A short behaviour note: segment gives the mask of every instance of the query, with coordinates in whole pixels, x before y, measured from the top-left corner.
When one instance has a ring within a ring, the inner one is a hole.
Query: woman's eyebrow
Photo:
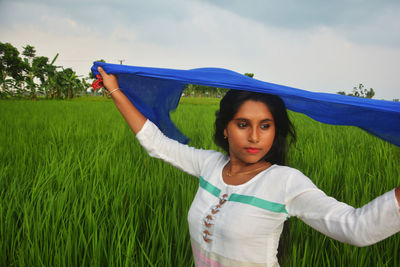
[[[250,120],[246,118],[242,118],[238,117],[240,118],[235,118],[232,120],[241,121],[248,121]],[[273,122],[273,119],[268,118],[264,118],[266,119],[261,120],[261,122]]]
[[[267,118],[263,120],[261,121],[263,122],[273,122],[273,119]]]

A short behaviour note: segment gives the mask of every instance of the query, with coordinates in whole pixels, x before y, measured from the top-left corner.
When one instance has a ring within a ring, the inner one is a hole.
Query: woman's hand
[[[395,193],[399,206],[399,212],[400,210],[400,186],[395,189]]]
[[[111,96],[116,106],[123,116],[134,133],[137,134],[141,129],[145,123],[147,119],[130,101],[121,90],[116,90]],[[98,67],[98,71],[102,77],[104,85],[109,92],[119,88],[118,80],[116,76],[111,74],[107,74],[101,67]]]
[[[108,74],[100,67],[98,67],[98,70],[100,74],[102,77],[104,86],[109,92],[119,87],[118,81],[116,76],[112,74]]]

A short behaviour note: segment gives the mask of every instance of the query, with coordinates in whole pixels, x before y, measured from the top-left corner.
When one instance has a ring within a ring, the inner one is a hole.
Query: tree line
[[[375,95],[375,92],[373,88],[367,89],[364,85],[360,83],[358,87],[353,87],[353,88],[352,92],[347,94],[343,91],[341,91],[337,92],[337,94],[353,96],[357,97],[366,98],[372,99]]]
[[[336,92],[338,93],[336,94],[352,96],[356,97],[367,98],[371,99],[375,96],[375,92],[373,88],[371,88],[367,89],[361,82],[358,86],[354,86],[352,91],[351,93],[347,93],[343,91]],[[392,101],[396,102],[400,102],[400,100],[398,99],[393,99]]]
[[[88,89],[91,88],[91,83],[94,79],[92,72],[85,77],[79,77],[73,69],[55,65],[57,59],[60,54],[56,54],[52,60],[46,57],[36,55],[36,49],[30,45],[25,45],[21,54],[14,46],[9,43],[4,43],[0,42],[0,99],[6,99],[11,98],[36,100],[38,97],[46,99],[69,99],[83,95],[88,95]],[[229,89],[192,84],[188,84],[184,90],[182,96],[187,97],[223,97]],[[358,97],[373,98],[375,94],[374,88],[366,89],[362,83],[358,87],[354,87],[352,92],[347,94],[343,91],[336,92],[339,94]],[[245,73],[244,75],[253,78],[254,73]],[[105,89],[99,91],[103,96],[107,96]],[[98,61],[106,62],[102,59]],[[397,98],[393,101],[399,101]]]
[[[92,73],[85,77],[78,76],[72,68],[65,68],[61,66],[57,66],[55,63],[59,55],[58,53],[51,61],[48,57],[36,56],[36,49],[30,45],[26,45],[20,53],[16,47],[9,43],[4,43],[0,42],[0,99],[10,99],[10,98],[35,100],[39,98],[50,99],[69,99],[83,95],[88,95],[88,89],[91,88],[91,83],[94,79]],[[224,88],[218,88],[200,85],[188,84],[184,90],[182,96],[187,97],[222,97],[229,90]],[[99,90],[102,96],[107,96],[104,90]],[[253,77],[254,73],[245,73],[246,76]],[[96,61],[107,62],[101,59]]]
[[[185,97],[211,97],[220,98],[224,96],[229,89],[216,87],[192,84],[187,84],[183,92],[182,96]],[[252,78],[254,77],[254,73],[244,73],[244,75],[249,77]]]
[[[83,78],[79,77],[73,69],[55,65],[55,61],[58,59],[58,54],[51,60],[47,57],[41,56],[37,56],[35,48],[30,45],[25,45],[21,54],[14,46],[9,43],[0,43],[0,99],[6,99],[11,98],[36,100],[39,96],[48,99],[70,99],[80,94],[87,94],[87,90],[91,85],[87,82],[92,78],[88,77]]]

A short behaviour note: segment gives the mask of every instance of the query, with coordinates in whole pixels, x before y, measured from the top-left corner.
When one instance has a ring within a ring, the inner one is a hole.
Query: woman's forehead
[[[264,103],[260,101],[248,100],[247,100],[240,106],[237,112],[233,118],[235,119],[240,118],[256,118],[269,119],[273,119],[273,117],[268,106]]]

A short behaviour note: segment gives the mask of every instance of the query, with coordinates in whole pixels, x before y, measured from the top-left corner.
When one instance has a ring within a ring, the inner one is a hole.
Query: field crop
[[[198,180],[156,159],[150,158],[141,147],[111,101],[0,101],[0,266],[193,266],[186,216],[198,185]],[[358,207],[400,184],[400,149],[376,138],[354,127],[329,126],[316,122],[301,114],[289,113],[297,129],[297,141],[290,149],[289,165],[299,169],[313,180],[315,184],[328,194],[351,205]],[[338,242],[322,235],[295,218],[290,218],[290,233],[282,266],[400,266],[400,234],[393,236],[372,246],[360,248]],[[212,141],[214,114],[217,109],[218,100],[184,99],[172,117],[176,124],[191,140],[191,146],[217,150]]]

